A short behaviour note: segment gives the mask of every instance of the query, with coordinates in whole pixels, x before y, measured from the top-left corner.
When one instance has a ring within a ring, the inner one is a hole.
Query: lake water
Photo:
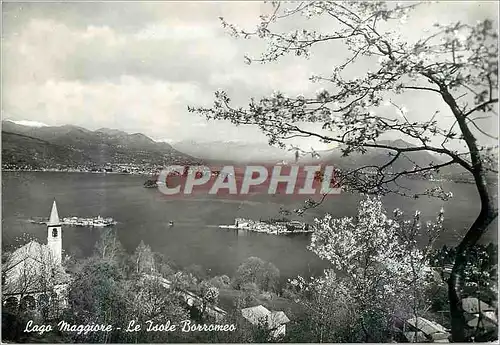
[[[256,256],[276,264],[284,278],[320,273],[327,265],[306,249],[310,235],[277,236],[252,233],[239,233],[233,230],[220,229],[214,226],[221,224],[232,224],[235,217],[258,218],[279,217],[280,206],[295,208],[298,202],[283,195],[270,196],[256,195],[244,200],[230,200],[215,196],[202,195],[172,199],[163,195],[156,189],[143,188],[144,177],[127,175],[74,173],[34,172],[2,172],[2,245],[4,249],[20,245],[15,239],[26,233],[39,239],[44,244],[46,240],[46,226],[29,223],[30,217],[49,217],[52,199],[56,198],[60,217],[75,216],[83,217],[100,215],[113,218],[119,222],[115,227],[121,242],[126,250],[132,253],[142,239],[153,250],[164,254],[182,267],[198,264],[216,274],[233,275],[239,264],[250,256]],[[444,206],[446,232],[442,234],[438,244],[454,245],[474,219],[479,210],[478,199],[473,185],[448,183],[443,185],[454,193],[454,198],[448,202],[426,198],[412,199],[396,196],[383,198],[388,211],[398,207],[406,211],[420,210],[425,220],[436,215],[440,208]],[[90,254],[102,230],[98,228],[72,227],[64,226],[63,231],[63,249],[72,256],[83,257]],[[310,210],[303,220],[308,221],[327,212],[337,216],[351,216],[355,214],[359,195],[342,194],[333,197],[316,209]],[[494,223],[483,238],[483,242],[497,241],[497,222]],[[430,186],[430,182],[420,181],[406,181],[411,188],[422,190]],[[169,227],[168,222],[173,220],[175,227]]]

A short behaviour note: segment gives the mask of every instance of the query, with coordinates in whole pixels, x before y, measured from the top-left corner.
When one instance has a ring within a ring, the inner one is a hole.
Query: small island
[[[273,219],[261,221],[255,221],[250,219],[240,218],[236,218],[234,225],[219,225],[219,228],[242,230],[278,235],[294,234],[301,233],[311,233],[314,231],[310,225],[305,223],[284,218],[280,219]]]
[[[117,224],[117,221],[110,217],[102,217],[99,215],[96,217],[78,217],[74,216],[62,218],[61,224],[72,226],[93,227],[107,227],[112,226]],[[35,217],[28,220],[34,224],[42,224],[46,225],[50,219],[47,218]]]
[[[158,186],[156,178],[151,178],[145,181],[143,186],[146,188],[156,188]]]

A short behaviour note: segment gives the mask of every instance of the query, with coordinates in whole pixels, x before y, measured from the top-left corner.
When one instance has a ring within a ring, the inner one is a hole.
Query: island
[[[99,215],[96,217],[77,217],[75,216],[62,218],[61,224],[72,226],[77,226],[98,227],[106,227],[116,225],[117,221],[110,217],[103,218]],[[45,218],[35,217],[28,220],[34,224],[48,224],[49,219]]]
[[[144,182],[144,187],[147,188],[155,188],[159,185],[157,185],[157,179],[155,178],[151,178],[153,179],[149,179]]]
[[[308,224],[297,221],[285,219],[274,219],[257,221],[243,218],[236,218],[234,224],[230,225],[219,225],[219,228],[228,229],[243,230],[278,235],[282,235],[302,233],[311,233],[315,230]]]

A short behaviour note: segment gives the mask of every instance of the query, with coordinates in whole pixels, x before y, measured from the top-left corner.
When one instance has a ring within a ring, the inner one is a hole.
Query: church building
[[[25,309],[36,309],[40,304],[52,302],[57,299],[58,304],[64,303],[64,299],[65,289],[69,281],[69,276],[61,265],[62,261],[62,228],[57,209],[56,201],[54,200],[47,225],[47,244],[41,244],[36,241],[32,241],[17,249],[10,255],[2,270],[2,300],[4,307],[18,305]]]

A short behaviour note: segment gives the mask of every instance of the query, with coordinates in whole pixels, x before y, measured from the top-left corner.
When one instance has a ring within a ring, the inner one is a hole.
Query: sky
[[[153,138],[169,141],[192,140],[204,141],[221,140],[264,142],[266,138],[258,129],[247,126],[236,127],[224,122],[208,122],[201,116],[187,112],[187,105],[209,105],[213,100],[213,92],[222,88],[239,102],[278,90],[294,95],[317,91],[318,85],[308,81],[312,72],[328,72],[345,57],[346,51],[344,47],[320,51],[309,60],[298,57],[288,57],[270,65],[253,64],[245,65],[243,56],[248,53],[257,55],[266,48],[261,40],[243,40],[230,37],[220,24],[219,16],[244,28],[252,29],[258,21],[259,15],[269,13],[272,5],[260,2],[30,2],[4,2],[2,8],[3,29],[2,40],[2,118],[54,125],[72,124],[93,130],[103,127],[115,128],[132,133],[141,132]],[[497,2],[444,2],[422,6],[410,16],[409,23],[400,29],[411,38],[419,37],[432,23],[458,21],[471,22],[498,15]],[[401,101],[415,119],[431,114],[440,107],[440,99],[427,99],[428,95],[408,94]],[[328,28],[329,22],[318,22],[323,29]],[[492,128],[492,122],[487,122],[486,126]]]

